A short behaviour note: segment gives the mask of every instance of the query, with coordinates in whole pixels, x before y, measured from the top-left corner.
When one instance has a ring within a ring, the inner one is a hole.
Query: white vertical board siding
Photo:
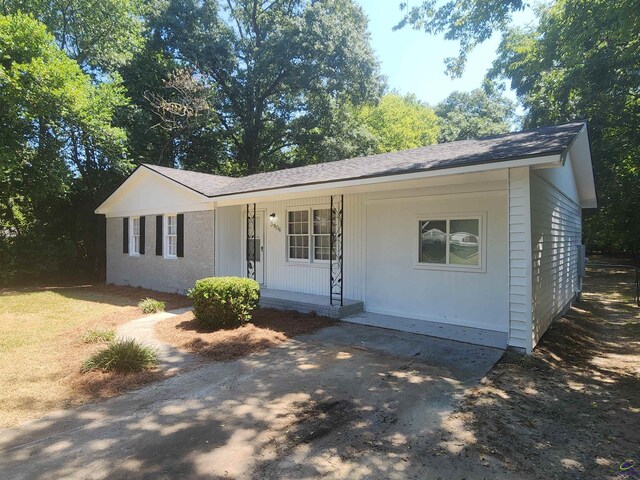
[[[579,289],[578,266],[578,248],[581,242],[581,209],[571,198],[560,191],[549,181],[533,171],[530,177],[531,199],[532,282],[532,340],[534,347],[556,316],[562,313],[574,298]],[[564,169],[571,169],[568,164]]]
[[[364,235],[364,209],[363,194],[357,193],[353,194],[344,195],[344,230],[343,239],[344,243],[343,248],[344,260],[343,264],[344,272],[344,297],[356,300],[364,300],[364,285],[366,254]]]
[[[287,212],[291,210],[313,208],[329,208],[330,202],[330,196],[323,196],[270,202],[261,202],[256,205],[256,209],[263,212],[266,226],[264,248],[265,288],[321,295],[329,295],[329,263],[288,262],[287,253]],[[245,218],[247,209],[243,208],[240,217]],[[269,219],[271,214],[276,214],[273,222]],[[351,223],[345,217],[345,228]],[[243,223],[242,228],[243,236],[246,227]],[[350,267],[345,266],[345,271]]]
[[[243,272],[241,262],[242,233],[241,216],[242,208],[239,206],[229,206],[216,208],[216,222],[215,226],[216,244],[215,276],[244,276],[246,273],[246,267]]]
[[[531,277],[531,227],[529,167],[509,169],[509,198],[508,202],[509,230],[509,338],[508,342],[509,346],[523,349],[528,353],[532,350],[531,327],[532,322]]]
[[[368,198],[366,205],[366,286],[365,311],[373,313],[418,320],[502,332],[502,347],[506,346],[509,325],[508,318],[508,264],[507,260],[508,236],[506,201],[507,201],[506,182],[496,191],[453,193],[453,187],[446,193],[435,194],[427,189],[408,192],[402,197],[395,195],[391,198]],[[453,266],[420,264],[418,258],[420,235],[419,221],[432,218],[446,218],[453,215],[457,217],[481,218],[480,247],[483,268],[467,270]]]

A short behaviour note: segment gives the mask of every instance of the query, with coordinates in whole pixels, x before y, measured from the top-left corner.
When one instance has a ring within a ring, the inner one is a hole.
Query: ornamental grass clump
[[[144,371],[155,367],[158,363],[157,353],[155,349],[144,345],[133,339],[120,339],[110,343],[107,348],[97,352],[84,362],[83,367],[83,371],[99,370],[109,372],[127,373]]]
[[[156,313],[165,310],[165,303],[161,301],[150,298],[145,298],[138,303],[138,307],[146,314],[152,313]]]
[[[105,329],[95,328],[87,331],[81,338],[84,343],[105,343],[113,341],[115,338],[116,331],[112,329]]]
[[[198,324],[206,328],[212,329],[231,328],[239,326],[251,320],[251,312],[257,307],[260,296],[260,286],[258,282],[252,279],[237,277],[212,277],[196,281],[195,286],[189,290],[188,296],[193,302],[194,316]]]

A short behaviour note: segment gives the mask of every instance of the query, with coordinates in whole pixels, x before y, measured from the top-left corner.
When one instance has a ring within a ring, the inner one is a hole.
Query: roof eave
[[[152,172],[157,175],[168,181],[170,181],[176,185],[187,190],[191,193],[199,196],[203,202],[211,202],[211,200],[204,194],[182,183],[171,178],[144,164],[142,164],[137,166],[119,186],[94,210],[94,214],[101,214],[106,215],[110,213],[109,204],[117,194],[120,191],[129,183],[130,183],[136,174],[143,169],[147,171]]]
[[[413,172],[373,175],[343,179],[309,183],[294,184],[283,187],[276,187],[265,189],[259,189],[243,192],[208,196],[212,200],[227,203],[237,200],[245,200],[256,197],[273,196],[290,193],[305,192],[317,190],[325,190],[330,187],[341,188],[371,184],[375,184],[434,177],[488,171],[525,166],[540,168],[556,167],[562,164],[562,151],[541,155],[524,156],[508,160],[498,160],[459,167],[437,168]]]

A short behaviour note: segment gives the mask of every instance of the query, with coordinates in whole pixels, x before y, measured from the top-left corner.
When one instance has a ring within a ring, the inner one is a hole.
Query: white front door
[[[255,244],[256,248],[255,261],[255,278],[263,287],[265,283],[265,258],[266,252],[264,239],[265,237],[265,226],[264,219],[265,215],[263,211],[257,211],[255,221]],[[244,214],[245,244],[245,268],[246,274],[248,274],[247,263],[249,259],[249,253],[252,247],[253,239],[248,238],[246,231],[246,213]]]

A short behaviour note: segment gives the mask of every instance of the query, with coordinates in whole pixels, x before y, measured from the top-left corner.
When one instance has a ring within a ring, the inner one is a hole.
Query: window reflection
[[[449,261],[450,264],[464,265],[479,265],[479,242],[478,238],[479,234],[479,221],[475,219],[467,220],[450,220]]]
[[[446,220],[428,221],[420,221],[420,232],[421,236],[419,261],[423,263],[431,263],[442,264],[446,263]]]

